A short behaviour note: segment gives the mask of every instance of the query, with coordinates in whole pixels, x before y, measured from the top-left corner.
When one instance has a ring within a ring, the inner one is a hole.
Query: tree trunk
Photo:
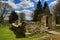
[[[4,19],[2,15],[0,18],[0,23],[3,23]]]

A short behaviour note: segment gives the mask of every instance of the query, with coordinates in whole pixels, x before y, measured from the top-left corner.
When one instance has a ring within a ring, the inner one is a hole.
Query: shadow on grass
[[[20,30],[23,28],[18,28],[10,27],[12,28],[8,28],[12,31],[13,31],[16,36],[16,38],[25,38],[25,31],[24,30]]]

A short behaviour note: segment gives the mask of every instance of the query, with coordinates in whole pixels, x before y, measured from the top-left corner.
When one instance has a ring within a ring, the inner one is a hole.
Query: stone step
[[[58,34],[60,35],[60,33],[55,31],[45,31],[49,34],[59,35]]]
[[[60,26],[58,23],[56,26]]]

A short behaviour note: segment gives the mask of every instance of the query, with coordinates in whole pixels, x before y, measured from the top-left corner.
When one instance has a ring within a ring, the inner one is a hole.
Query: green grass
[[[55,30],[58,32],[60,32],[60,29]]]
[[[44,33],[42,33],[31,36],[28,36],[24,38],[16,38],[16,34],[15,36],[14,32],[9,29],[11,26],[8,25],[4,25],[0,24],[0,40],[41,40],[43,39],[41,37],[46,34]]]

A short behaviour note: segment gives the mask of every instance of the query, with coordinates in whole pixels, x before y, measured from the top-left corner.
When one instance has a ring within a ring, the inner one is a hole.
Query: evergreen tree
[[[49,20],[52,20],[50,16],[50,12],[49,7],[47,2],[45,1],[43,9],[44,10],[44,14],[49,16],[46,16],[46,23],[47,25],[46,26],[50,28],[50,25],[51,21]]]
[[[33,21],[37,21],[38,19],[37,20],[38,15],[42,13],[42,8],[41,1],[39,0],[37,6],[36,10],[34,12]]]
[[[47,15],[50,14],[50,12],[49,7],[47,2],[45,1],[43,9],[46,15],[47,13]]]
[[[9,17],[9,23],[12,23],[16,21],[17,19],[18,21],[18,16],[17,15],[13,10]]]

